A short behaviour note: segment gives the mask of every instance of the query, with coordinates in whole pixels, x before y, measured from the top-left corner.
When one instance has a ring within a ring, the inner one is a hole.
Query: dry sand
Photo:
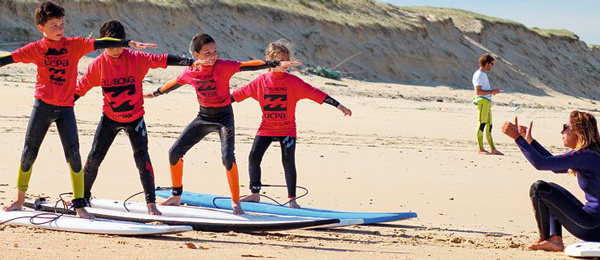
[[[292,231],[257,234],[194,232],[158,237],[122,237],[68,233],[12,226],[0,226],[0,259],[107,259],[186,259],[199,257],[203,259],[245,258],[364,259],[566,259],[565,254],[528,251],[525,247],[537,237],[536,227],[528,195],[529,185],[538,179],[557,182],[584,199],[574,177],[536,171],[524,158],[511,139],[499,133],[501,123],[518,115],[523,123],[534,120],[534,137],[554,153],[563,152],[559,129],[572,108],[595,109],[596,105],[591,101],[550,92],[545,96],[505,93],[496,96],[493,110],[495,143],[506,156],[485,156],[476,154],[476,110],[470,103],[472,91],[442,87],[431,87],[376,83],[347,80],[336,82],[345,86],[326,85],[330,80],[314,76],[301,76],[304,80],[322,89],[353,110],[354,115],[348,119],[331,106],[302,101],[297,108],[298,140],[296,159],[299,177],[298,184],[310,188],[310,195],[299,202],[302,206],[360,211],[415,211],[419,218],[374,226],[356,226],[324,231]],[[0,202],[6,206],[15,194],[16,172],[33,100],[35,66],[18,64],[0,68],[0,118]],[[150,137],[150,151],[158,185],[170,186],[167,151],[184,127],[196,116],[198,106],[192,87],[183,87],[175,92],[146,102],[146,120]],[[121,199],[142,190],[127,137],[122,132],[114,142],[101,168],[93,191],[96,197]],[[186,190],[228,195],[225,173],[220,161],[219,143],[216,134],[211,134],[186,155],[184,178]],[[69,175],[56,129],[53,125],[45,139],[34,167],[29,194],[56,197],[58,193],[70,191]],[[260,120],[260,108],[254,100],[234,105],[237,136],[236,151],[243,193],[248,194],[247,156]],[[82,159],[87,157],[101,112],[102,99],[100,88],[95,88],[76,104]],[[284,180],[278,146],[272,145],[262,162],[264,183],[283,184]],[[144,89],[153,90],[180,73],[181,67],[151,71]],[[238,73],[231,82],[235,89],[259,74],[255,73]],[[285,200],[285,190],[265,189],[266,194]],[[79,66],[82,73],[91,59],[85,57]],[[577,240],[565,231],[565,241],[571,243]],[[515,111],[513,104],[521,105],[521,110]],[[188,249],[189,242],[200,249]],[[493,86],[495,77],[492,71],[490,78]]]

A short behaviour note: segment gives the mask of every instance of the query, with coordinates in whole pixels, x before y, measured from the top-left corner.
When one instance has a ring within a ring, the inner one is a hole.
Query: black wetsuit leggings
[[[201,107],[197,117],[187,126],[171,148],[169,152],[170,165],[175,165],[192,147],[203,139],[208,133],[216,132],[219,134],[221,145],[222,163],[229,171],[235,161],[234,147],[235,139],[234,118],[232,106],[229,105],[224,107]]]
[[[84,168],[84,197],[88,199],[91,197],[91,190],[97,176],[98,170],[117,134],[123,129],[128,136],[133,150],[134,159],[139,172],[140,178],[145,194],[146,203],[156,203],[154,174],[148,151],[148,140],[146,126],[143,117],[128,123],[121,123],[113,120],[103,114],[96,130],[91,150]]]
[[[260,136],[256,135],[250,152],[249,161],[250,189],[252,193],[258,193],[261,188],[261,170],[260,165],[263,157],[267,149],[273,141],[279,141],[281,147],[282,159],[289,198],[296,198],[296,189],[297,175],[295,163],[295,156],[296,138],[292,136],[282,136],[278,137],[268,136]]]
[[[56,122],[58,132],[63,148],[66,159],[71,168],[75,172],[81,171],[81,160],[79,150],[79,144],[76,120],[73,107],[68,107],[56,106],[48,104],[39,99],[36,99],[33,108],[28,125],[26,134],[24,147],[21,158],[21,169],[24,171],[29,171],[36,159],[42,142],[52,122]]]
[[[541,180],[536,182],[531,186],[530,193],[539,230],[541,240],[545,240],[554,235],[562,236],[562,225],[572,234],[579,239],[587,241],[600,241],[600,216],[593,215],[583,209],[584,204],[568,191],[562,187],[554,183],[549,183]]]

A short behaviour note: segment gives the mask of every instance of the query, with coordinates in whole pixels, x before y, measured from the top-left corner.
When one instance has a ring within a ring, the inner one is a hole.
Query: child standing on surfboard
[[[261,123],[253,143],[249,157],[250,189],[252,193],[243,201],[260,202],[261,176],[261,170],[260,165],[264,154],[271,143],[275,141],[279,142],[281,146],[282,158],[288,192],[289,206],[293,208],[300,208],[295,200],[296,196],[296,185],[297,177],[295,164],[296,130],[295,113],[296,103],[302,99],[310,99],[320,104],[326,103],[337,108],[345,115],[351,116],[353,112],[322,91],[306,83],[296,76],[288,73],[288,66],[284,66],[282,62],[292,60],[291,53],[286,42],[281,40],[269,44],[266,53],[266,61],[280,61],[282,65],[275,67],[269,72],[261,75],[243,87],[233,92],[232,97],[237,103],[249,98],[253,98],[259,102],[263,114]]]
[[[173,185],[172,190],[172,197],[161,204],[166,205],[180,205],[183,188],[182,182],[183,168],[183,157],[193,146],[199,142],[208,134],[214,132],[219,133],[221,144],[222,162],[225,167],[230,190],[232,195],[232,206],[234,215],[244,213],[240,205],[239,192],[239,179],[237,166],[235,161],[234,148],[235,135],[233,110],[231,104],[229,81],[234,74],[241,71],[249,71],[270,68],[278,66],[280,62],[266,62],[258,60],[243,62],[219,59],[216,42],[209,34],[197,34],[192,40],[190,46],[190,53],[203,64],[198,68],[187,67],[179,77],[168,82],[154,92],[146,93],[144,97],[151,98],[168,93],[183,85],[190,84],[196,89],[197,98],[200,105],[200,110],[197,116],[183,131],[169,151],[170,170]],[[297,63],[281,62],[286,66],[297,65]]]
[[[37,67],[37,76],[35,88],[35,101],[28,125],[17,177],[17,198],[7,206],[2,208],[4,211],[21,210],[25,201],[25,197],[32,171],[33,164],[37,156],[42,142],[51,124],[55,122],[69,167],[73,192],[72,204],[75,209],[77,215],[83,218],[94,218],[83,208],[86,204],[83,198],[83,190],[84,180],[79,150],[79,143],[74,110],[74,94],[77,76],[77,66],[80,59],[85,55],[97,49],[121,47],[134,47],[140,49],[151,47],[157,48],[155,44],[138,43],[134,41],[109,38],[97,39],[89,39],[77,37],[64,37],[64,20],[65,12],[62,7],[52,2],[47,1],[40,4],[35,12],[35,21],[38,29],[43,35],[42,39],[24,46],[8,55],[0,56],[0,67],[14,63],[34,63]]]
[[[196,61],[167,54],[151,54],[118,47],[106,49],[103,53],[89,64],[87,71],[78,82],[75,93],[77,98],[84,95],[95,86],[101,86],[104,99],[103,113],[94,136],[93,144],[84,168],[84,196],[88,201],[91,196],[91,190],[97,176],[99,168],[117,134],[122,130],[126,132],[132,145],[135,162],[138,169],[144,191],[149,215],[161,215],[156,206],[154,174],[148,151],[148,140],[146,127],[143,115],[145,114],[144,110],[143,89],[142,82],[149,69],[164,68],[171,65],[182,66],[190,66]],[[100,30],[100,37],[109,37],[117,39],[126,39],[125,29],[119,21],[113,20],[103,24]]]

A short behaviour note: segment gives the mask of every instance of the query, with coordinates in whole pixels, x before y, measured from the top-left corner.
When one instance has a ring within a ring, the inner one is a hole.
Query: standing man
[[[477,106],[478,114],[479,128],[478,126],[477,136],[480,154],[485,154],[504,155],[495,148],[491,134],[492,124],[491,106],[492,100],[492,96],[500,93],[500,89],[492,89],[489,82],[486,72],[491,70],[496,60],[491,54],[487,53],[479,58],[480,68],[474,73],[472,81],[476,96],[472,102]],[[483,147],[483,132],[485,128],[487,141],[490,146],[491,152],[486,151]]]

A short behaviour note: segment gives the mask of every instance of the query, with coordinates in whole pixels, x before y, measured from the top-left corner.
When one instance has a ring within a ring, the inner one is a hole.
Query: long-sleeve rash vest
[[[40,40],[28,44],[11,53],[10,57],[6,56],[3,60],[7,60],[5,65],[11,62],[18,63],[32,63],[37,65],[37,74],[34,97],[49,104],[59,106],[73,107],[74,103],[74,94],[77,77],[77,68],[79,60],[85,55],[96,49],[114,47],[126,47],[130,41],[110,38],[97,39],[89,39],[78,37],[62,37],[59,41],[54,41],[44,37]]]
[[[112,58],[105,52],[90,63],[88,67],[87,71],[77,84],[75,94],[82,96],[95,86],[101,86],[104,98],[103,112],[112,120],[122,123],[127,123],[136,120],[144,115],[143,101],[143,88],[142,83],[144,78],[150,69],[167,67],[167,60],[168,54],[154,54],[126,49],[124,49],[122,54],[117,58]]]
[[[262,121],[258,131],[257,135],[262,136],[291,136],[296,137],[296,129],[295,110],[297,102],[302,99],[309,99],[322,104],[328,95],[322,91],[313,87],[296,76],[288,73],[269,72],[261,75],[243,87],[236,90],[232,95],[235,101],[239,102],[250,97],[258,101],[263,112]]]

